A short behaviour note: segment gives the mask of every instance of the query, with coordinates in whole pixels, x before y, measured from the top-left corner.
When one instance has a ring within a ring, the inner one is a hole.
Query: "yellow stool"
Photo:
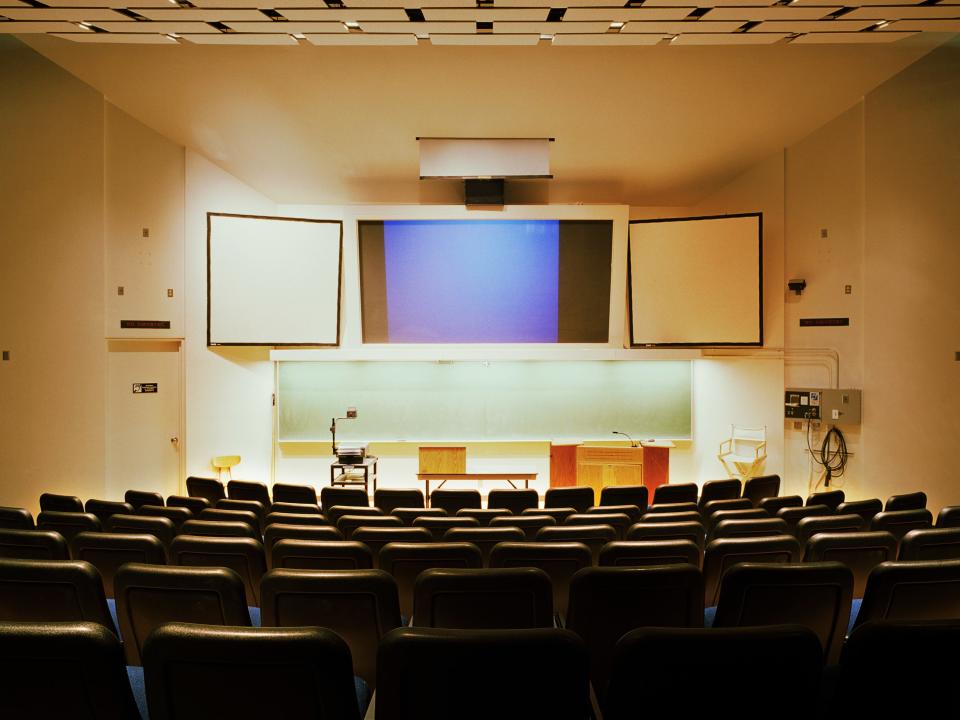
[[[212,459],[212,466],[217,470],[218,476],[218,480],[221,480],[222,472],[226,470],[229,480],[232,480],[231,468],[237,465],[241,462],[241,456],[217,456]]]

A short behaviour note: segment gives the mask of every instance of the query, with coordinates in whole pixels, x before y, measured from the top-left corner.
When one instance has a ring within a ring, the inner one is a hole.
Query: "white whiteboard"
[[[233,215],[208,212],[208,345],[339,345],[339,304],[341,279],[342,225],[339,221]]]
[[[630,311],[631,346],[691,346],[738,345],[763,345],[762,271],[762,213],[744,215],[631,222],[629,243]]]

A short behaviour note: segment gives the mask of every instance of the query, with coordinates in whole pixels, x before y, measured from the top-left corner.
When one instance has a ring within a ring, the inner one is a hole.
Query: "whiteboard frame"
[[[344,249],[343,230],[343,220],[337,220],[261,215],[215,212],[207,211],[207,318],[206,339],[208,347],[233,347],[238,346],[271,347],[339,347],[341,335],[342,299],[343,283],[343,253]],[[336,324],[336,340],[332,343],[297,342],[293,343],[259,342],[211,342],[211,325],[212,303],[211,295],[212,281],[211,272],[212,246],[211,242],[213,217],[221,217],[302,222],[321,224],[336,224],[338,228],[338,268]]]
[[[700,216],[634,220],[628,222],[627,245],[627,306],[630,348],[694,348],[717,347],[762,347],[764,343],[764,302],[763,245],[763,212],[758,212]],[[640,224],[744,218],[747,217],[757,217],[758,224],[758,341],[748,342],[723,342],[709,341],[674,343],[637,343],[634,334],[633,309],[634,303],[631,255],[632,243],[629,226]]]

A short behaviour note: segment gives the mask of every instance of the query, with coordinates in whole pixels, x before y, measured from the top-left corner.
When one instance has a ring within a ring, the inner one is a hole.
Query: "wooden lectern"
[[[644,443],[639,447],[605,446],[593,446],[580,444],[562,445],[551,444],[550,487],[577,486],[588,486],[594,488],[595,502],[599,503],[600,489],[607,485],[644,485],[650,490],[651,496],[656,487],[667,482],[669,474],[669,449],[674,443],[660,441]]]

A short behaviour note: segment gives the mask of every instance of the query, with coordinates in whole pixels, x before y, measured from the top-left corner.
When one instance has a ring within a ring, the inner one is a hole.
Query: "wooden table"
[[[448,481],[464,480],[469,481],[503,480],[509,483],[511,487],[516,488],[514,481],[524,481],[524,488],[529,488],[529,481],[537,479],[537,473],[501,473],[494,472],[490,473],[417,473],[418,480],[425,481],[426,499],[429,506],[430,494],[430,481],[441,481],[436,489],[440,488]]]

